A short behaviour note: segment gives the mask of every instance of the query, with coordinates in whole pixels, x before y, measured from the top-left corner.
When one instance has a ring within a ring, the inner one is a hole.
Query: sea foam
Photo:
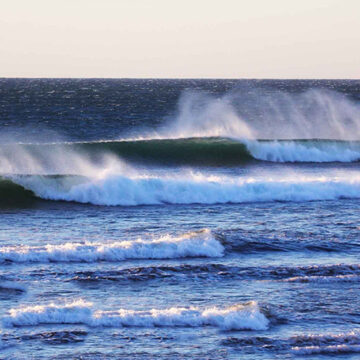
[[[269,322],[255,301],[245,304],[240,304],[224,308],[213,307],[209,308],[201,309],[197,307],[176,307],[165,309],[137,310],[120,309],[111,311],[95,310],[92,303],[81,300],[70,303],[61,305],[52,303],[47,305],[28,306],[10,310],[8,315],[3,318],[3,324],[6,326],[34,326],[42,324],[82,324],[93,327],[103,326],[108,327],[121,327],[125,326],[132,327],[159,327],[163,326],[170,327],[192,327],[213,326],[225,330],[264,330],[268,328]]]
[[[252,156],[256,159],[265,161],[278,162],[352,162],[360,160],[360,144],[356,142],[316,141],[260,141],[244,140],[245,145]]]
[[[175,236],[165,235],[157,239],[151,240],[140,239],[131,241],[120,241],[108,243],[93,242],[75,243],[68,243],[57,245],[48,244],[44,246],[12,246],[0,248],[0,262],[9,261],[18,263],[35,262],[77,262],[120,261],[128,259],[164,259],[190,257],[219,257],[223,256],[224,249],[222,245],[213,235],[210,230],[206,230]]]

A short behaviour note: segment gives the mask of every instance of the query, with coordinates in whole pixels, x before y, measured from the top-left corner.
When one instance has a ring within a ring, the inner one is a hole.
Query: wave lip
[[[140,239],[132,241],[122,241],[110,243],[98,243],[94,242],[76,243],[67,243],[59,245],[29,246],[4,247],[0,249],[0,262],[10,261],[17,263],[37,262],[41,263],[48,262],[95,262],[102,261],[115,262],[130,259],[165,259],[191,257],[222,257],[224,249],[220,242],[213,236],[210,230],[206,229],[205,230],[181,235],[177,237],[167,235],[151,241]]]
[[[3,318],[3,324],[8,327],[15,326],[34,326],[42,324],[83,324],[92,327],[104,326],[109,327],[193,327],[211,326],[225,330],[267,330],[269,321],[260,310],[256,302],[252,302],[245,304],[240,304],[224,308],[219,308],[215,307],[202,309],[195,307],[186,308],[182,307],[163,309],[153,309],[146,311],[121,309],[112,311],[94,310],[92,303],[81,300],[72,303],[60,305],[53,304],[32,306],[9,310],[9,315]]]

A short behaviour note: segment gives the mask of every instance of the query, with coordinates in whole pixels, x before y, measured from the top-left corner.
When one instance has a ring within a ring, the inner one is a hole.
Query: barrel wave
[[[360,141],[326,140],[322,139],[268,140],[237,139],[217,137],[198,137],[200,138],[153,139],[137,140],[127,139],[115,141],[78,142],[46,144],[16,144],[24,152],[45,162],[44,155],[55,152],[61,152],[65,155],[70,151],[95,159],[105,153],[115,155],[127,160],[139,163],[149,163],[166,165],[201,166],[235,166],[257,161],[287,163],[303,163],[342,162],[347,163],[360,161]],[[0,150],[3,158],[12,158],[14,151],[14,145],[3,145]]]

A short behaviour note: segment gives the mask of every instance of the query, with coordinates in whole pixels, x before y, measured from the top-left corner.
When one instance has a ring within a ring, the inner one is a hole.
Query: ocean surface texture
[[[360,359],[360,81],[239,80],[140,80],[0,79],[0,359],[304,359]]]

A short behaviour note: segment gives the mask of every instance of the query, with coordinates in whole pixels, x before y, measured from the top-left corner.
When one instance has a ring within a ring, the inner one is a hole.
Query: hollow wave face
[[[82,203],[89,203],[97,205],[124,206],[170,204],[207,204],[282,201],[298,201],[331,200],[346,198],[360,198],[360,174],[355,173],[346,175],[308,176],[297,174],[280,177],[270,175],[262,178],[250,177],[239,178],[224,176],[214,176],[203,174],[188,173],[177,176],[164,176],[142,175],[129,176],[112,174],[108,176],[97,178],[78,179],[37,176],[12,176],[11,181],[31,191],[38,197],[49,200],[72,201]]]
[[[102,326],[111,327],[152,327],[156,326],[161,327],[193,327],[212,326],[227,330],[266,330],[269,324],[268,320],[254,301],[247,304],[240,304],[225,308],[217,308],[217,307],[202,309],[195,307],[191,307],[187,308],[183,307],[164,309],[153,309],[145,311],[122,309],[107,311],[94,309],[92,303],[80,300],[72,303],[64,304],[53,304],[32,306],[9,310],[9,315],[3,318],[3,324],[6,326],[34,326],[42,324],[82,324],[94,327]]]
[[[222,257],[224,249],[220,242],[216,239],[208,229],[200,231],[189,233],[177,236],[166,235],[157,239],[149,240],[139,239],[131,241],[120,241],[108,243],[84,242],[86,243],[67,243],[59,245],[32,246],[22,246],[2,247],[0,250],[0,262],[10,261],[18,263],[35,262],[91,262],[106,261],[110,262],[117,261],[122,261],[128,259],[166,259],[190,257]]]

